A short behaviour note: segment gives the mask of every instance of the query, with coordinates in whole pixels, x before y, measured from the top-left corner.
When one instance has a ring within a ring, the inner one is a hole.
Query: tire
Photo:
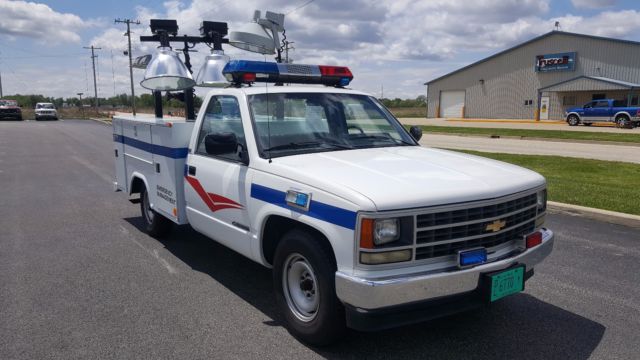
[[[580,124],[580,119],[575,115],[569,115],[567,118],[567,122],[569,125],[570,126],[576,126]]]
[[[170,220],[159,214],[150,208],[148,193],[146,187],[141,190],[140,204],[142,216],[145,226],[145,231],[150,235],[156,238],[161,238],[166,236],[172,231],[172,223]]]
[[[277,246],[274,258],[273,280],[278,305],[284,315],[288,329],[292,335],[306,343],[319,346],[331,344],[341,337],[346,329],[344,308],[338,299],[335,292],[335,274],[337,267],[331,250],[322,246],[322,240],[315,235],[300,229],[294,229],[284,235]]]
[[[619,115],[621,116],[616,117],[615,121],[616,125],[616,127],[620,128],[624,128],[631,129],[632,127],[631,121],[630,120],[627,116],[623,115]]]

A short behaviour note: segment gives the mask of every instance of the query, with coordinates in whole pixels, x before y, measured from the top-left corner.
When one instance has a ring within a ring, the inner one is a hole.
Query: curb
[[[612,211],[562,203],[550,201],[546,202],[551,213],[557,213],[582,216],[587,218],[605,222],[637,228],[640,228],[640,216]]]
[[[534,137],[524,136],[500,135],[472,134],[456,133],[439,132],[426,132],[422,135],[437,135],[454,136],[469,137],[493,139],[523,140],[526,141],[540,141],[555,142],[568,143],[591,144],[605,145],[624,146],[640,147],[640,143],[613,141],[593,140],[573,139],[551,138]]]

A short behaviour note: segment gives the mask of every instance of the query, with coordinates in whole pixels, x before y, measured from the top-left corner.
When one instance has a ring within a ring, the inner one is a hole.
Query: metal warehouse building
[[[438,78],[427,82],[428,117],[466,118],[559,120],[564,118],[564,110],[596,99],[611,98],[625,101],[630,105],[638,105],[640,90],[640,42],[601,37],[558,31],[552,31]]]

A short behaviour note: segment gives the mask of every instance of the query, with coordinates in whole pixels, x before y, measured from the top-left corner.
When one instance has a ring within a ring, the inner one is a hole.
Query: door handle
[[[194,176],[196,175],[196,167],[194,166],[189,165],[188,168],[188,174]]]

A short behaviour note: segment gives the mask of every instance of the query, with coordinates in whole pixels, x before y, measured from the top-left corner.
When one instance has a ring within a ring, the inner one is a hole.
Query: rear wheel
[[[153,210],[150,205],[148,193],[146,187],[141,190],[141,198],[140,200],[142,216],[145,223],[145,229],[148,234],[154,237],[160,238],[169,234],[172,227],[172,222],[168,219]]]
[[[278,305],[283,313],[290,332],[296,337],[307,343],[315,345],[325,345],[336,341],[346,330],[344,308],[338,299],[335,292],[335,277],[336,265],[333,255],[321,243],[322,239],[304,230],[294,229],[283,236],[276,250],[274,261],[273,279]]]
[[[624,115],[621,115],[616,118],[616,126],[619,128],[632,128],[631,122],[629,118],[628,117]]]
[[[579,125],[580,121],[580,119],[575,115],[569,115],[567,119],[567,123],[571,126],[575,126]]]

